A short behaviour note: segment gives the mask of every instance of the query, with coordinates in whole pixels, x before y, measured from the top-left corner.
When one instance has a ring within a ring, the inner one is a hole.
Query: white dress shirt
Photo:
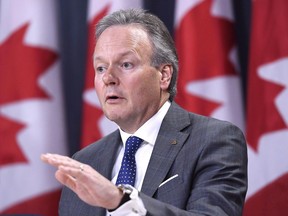
[[[121,164],[124,153],[125,145],[127,139],[131,136],[136,136],[144,140],[142,143],[135,155],[137,171],[136,172],[136,176],[134,188],[135,188],[130,196],[131,200],[127,202],[114,211],[112,212],[107,212],[107,215],[116,216],[121,216],[146,215],[146,210],[142,201],[138,195],[138,191],[140,191],[143,183],[144,178],[149,162],[159,131],[163,120],[171,104],[169,101],[166,101],[156,114],[153,116],[145,123],[133,134],[129,134],[123,131],[119,127],[121,137],[123,144],[119,149],[118,155],[112,171],[112,181],[115,185],[121,165]]]

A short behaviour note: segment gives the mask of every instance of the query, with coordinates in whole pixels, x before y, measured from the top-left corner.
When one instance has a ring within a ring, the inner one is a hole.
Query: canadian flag
[[[241,86],[237,57],[237,50],[235,42],[234,19],[231,0],[188,0],[184,1],[176,0],[175,25],[175,40],[179,58],[179,65],[178,92],[176,100],[180,105],[190,111],[204,115],[230,121],[235,124],[243,130],[244,124],[241,90]]]
[[[54,178],[55,169],[41,162],[40,157],[41,153],[52,152],[62,154],[66,153],[65,147],[64,126],[60,76],[60,65],[57,40],[57,26],[55,5],[56,1],[14,0],[1,0],[0,5],[0,214],[35,214],[51,216],[57,215],[58,202],[60,193],[60,186]]]
[[[287,215],[288,209],[287,201],[288,197],[288,101],[288,27],[287,23],[288,17],[288,0],[254,0],[252,3],[252,31],[250,47],[250,54],[249,77],[247,112],[247,138],[249,146],[249,150],[248,154],[249,160],[248,166],[249,176],[249,183],[244,215],[254,215],[269,216],[273,215],[282,216]]]
[[[101,0],[97,1],[93,0],[88,1],[88,50],[87,65],[84,91],[83,94],[83,126],[82,131],[81,146],[84,147],[99,139],[104,136],[108,134],[117,128],[115,124],[107,119],[103,114],[101,109],[100,104],[95,92],[94,87],[94,71],[92,59],[94,49],[95,45],[95,26],[98,21],[104,16],[115,11],[120,9],[135,8],[142,8],[142,0]]]

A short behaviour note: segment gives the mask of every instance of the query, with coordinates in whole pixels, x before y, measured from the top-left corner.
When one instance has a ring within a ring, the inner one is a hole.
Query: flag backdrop
[[[54,179],[54,169],[42,163],[39,158],[42,152],[55,152],[67,155],[66,146],[70,149],[69,155],[113,130],[117,127],[104,117],[99,105],[93,86],[94,73],[92,63],[95,25],[101,17],[120,8],[143,7],[151,11],[163,20],[174,37],[180,60],[180,66],[177,102],[186,109],[197,113],[230,121],[239,126],[247,134],[249,164],[249,185],[244,216],[287,215],[288,181],[288,137],[287,133],[288,111],[287,89],[288,77],[288,29],[287,24],[288,4],[286,0],[243,0],[239,1],[225,0],[108,0],[0,0],[0,214],[28,213],[51,216],[57,215],[57,209],[60,185]],[[60,80],[60,55],[63,63],[62,72],[63,89]],[[63,100],[66,104],[65,109],[67,128],[63,116]],[[250,37],[250,53],[246,52],[245,47]],[[249,71],[243,62],[249,57]],[[250,4],[254,4],[250,19]],[[251,33],[243,31],[251,26]],[[58,47],[58,34],[62,39]],[[250,84],[246,91],[246,81]],[[87,53],[86,60],[83,53]],[[240,94],[247,91],[247,95]],[[68,136],[69,143],[65,142]]]
[[[267,216],[274,215],[281,216],[287,215],[288,209],[287,201],[288,197],[288,112],[288,29],[287,21],[288,19],[288,1],[284,0],[254,0],[252,7],[252,31],[250,45],[250,55],[249,78],[248,94],[247,113],[247,138],[249,145],[249,187],[245,211],[245,215],[256,215]]]
[[[57,39],[56,1],[14,0],[0,0],[0,7],[0,133],[0,214],[7,214],[26,213],[53,216],[57,215],[57,209],[60,192],[60,186],[54,178],[54,169],[40,161],[40,153],[53,152],[66,154],[65,132],[62,103],[63,102],[60,78],[60,66]]]
[[[191,0],[189,1],[177,1],[175,17],[175,39],[179,57],[179,65],[180,69],[178,81],[178,94],[176,100],[180,105],[188,110],[204,115],[214,117],[232,122],[237,125],[243,130],[244,129],[243,108],[241,90],[241,82],[237,57],[237,48],[236,44],[233,9],[231,0],[204,0]]]

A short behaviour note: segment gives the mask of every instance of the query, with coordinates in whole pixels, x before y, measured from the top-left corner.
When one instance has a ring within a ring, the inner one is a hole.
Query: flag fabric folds
[[[178,91],[176,101],[182,106],[190,111],[200,114],[214,117],[232,122],[238,126],[243,130],[244,126],[243,110],[241,88],[241,82],[238,65],[237,56],[237,49],[235,37],[234,23],[234,19],[231,0],[204,0],[192,0],[188,1],[177,1],[175,16],[175,40],[177,49],[179,56],[179,66]]]
[[[0,5],[0,180],[0,214],[22,214],[57,215],[57,209],[61,186],[54,178],[54,169],[41,162],[40,155],[47,152],[66,154],[65,134],[60,76],[60,65],[57,35],[57,25],[55,5],[56,1],[8,0],[1,0]]]
[[[288,159],[287,155],[288,151],[288,89],[288,27],[287,23],[288,15],[288,2],[284,0],[271,1],[267,0],[256,0],[252,2],[252,22],[251,31],[249,77],[247,111],[247,139],[249,146],[249,184],[245,209],[245,215],[256,215],[267,216],[273,215],[282,216],[287,215],[288,209],[287,203],[288,195]]]

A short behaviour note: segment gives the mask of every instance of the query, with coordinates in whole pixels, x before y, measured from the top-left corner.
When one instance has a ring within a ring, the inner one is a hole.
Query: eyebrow
[[[120,58],[134,54],[134,55],[137,53],[130,50],[129,51],[125,51],[125,52],[119,54],[118,56],[122,57]],[[96,58],[94,54],[93,56],[93,61],[97,61],[100,60],[100,62],[103,58],[100,56],[96,56]]]

